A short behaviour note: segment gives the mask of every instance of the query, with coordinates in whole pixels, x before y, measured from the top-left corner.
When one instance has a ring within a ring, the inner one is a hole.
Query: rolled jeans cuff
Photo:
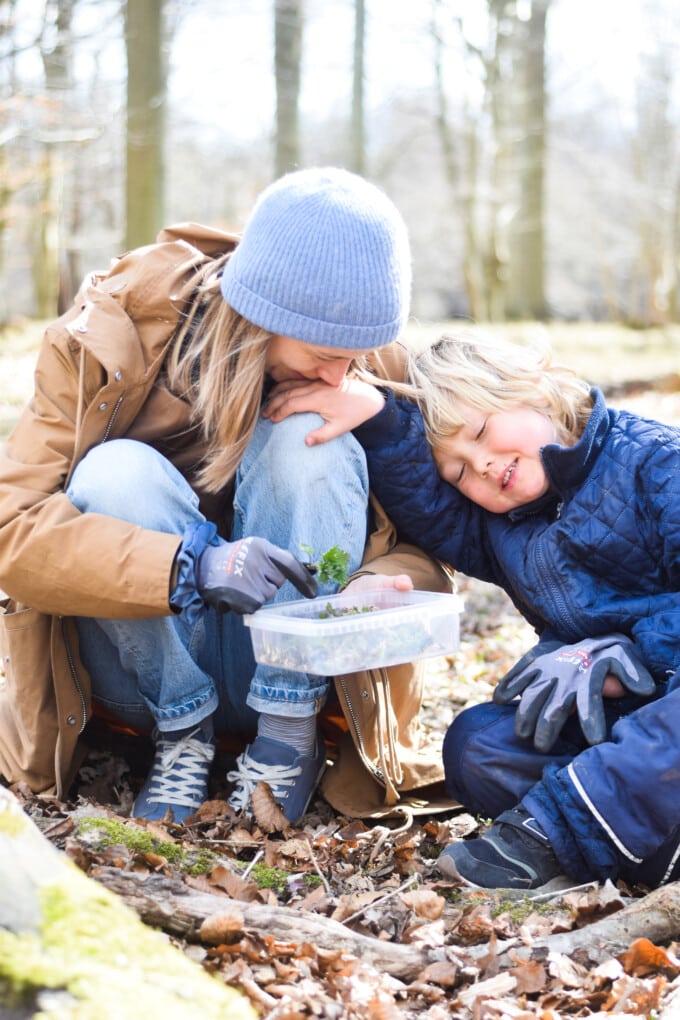
[[[329,680],[319,677],[309,678],[319,682],[302,689],[298,686],[293,689],[284,689],[277,685],[260,681],[254,677],[247,698],[247,705],[258,713],[264,712],[269,714],[301,718],[317,715],[325,703],[329,688]],[[296,679],[300,680],[300,675],[296,674]]]

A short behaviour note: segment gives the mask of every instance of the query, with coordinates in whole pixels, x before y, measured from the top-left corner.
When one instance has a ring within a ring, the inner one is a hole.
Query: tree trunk
[[[515,135],[518,141],[514,147],[513,174],[517,182],[517,203],[508,230],[509,272],[506,305],[506,317],[517,319],[542,319],[546,318],[544,248],[544,204],[546,141],[545,43],[547,10],[550,0],[532,0],[529,21],[517,25],[519,45],[515,52],[515,77],[517,82]]]
[[[59,311],[59,297],[61,289],[63,241],[62,237],[65,142],[60,138],[59,123],[64,117],[64,109],[72,88],[72,74],[73,60],[71,27],[76,0],[58,0],[55,29],[57,42],[54,46],[41,39],[40,50],[44,71],[46,92],[57,112],[45,130],[44,152],[39,185],[40,193],[34,216],[33,236],[35,240],[32,267],[37,316],[45,319],[54,317]]]
[[[96,1016],[102,1020],[114,1020],[121,1017],[180,1017],[184,1020],[256,1020],[250,1005],[239,993],[210,976],[158,933],[146,927],[116,896],[86,876],[42,836],[11,793],[0,786],[0,1016],[51,1016],[55,997],[59,998],[59,1017]]]
[[[353,65],[353,82],[351,120],[351,167],[358,174],[365,174],[365,106],[364,102],[365,92],[365,0],[355,0],[354,8],[355,14]]]
[[[127,0],[125,19],[125,36],[127,59],[127,123],[125,204],[126,226],[126,248],[132,248],[153,241],[163,224],[165,179],[164,162],[166,83],[164,52],[164,0]]]
[[[275,137],[275,169],[277,177],[298,167],[300,162],[299,99],[300,88],[303,23],[302,0],[275,0],[275,47],[276,122]]]

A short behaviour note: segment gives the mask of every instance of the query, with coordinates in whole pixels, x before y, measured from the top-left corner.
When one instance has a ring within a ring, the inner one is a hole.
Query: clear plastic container
[[[308,600],[297,600],[264,608],[243,618],[246,625],[250,627],[255,658],[260,663],[294,671],[326,676],[344,674],[363,669],[386,666],[427,657],[451,654],[459,647],[459,616],[464,604],[458,595],[416,591],[375,590],[341,594]]]

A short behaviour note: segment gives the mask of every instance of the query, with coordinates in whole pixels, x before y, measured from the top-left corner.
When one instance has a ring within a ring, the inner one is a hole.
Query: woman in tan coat
[[[304,437],[325,426],[317,416],[296,415],[275,426],[262,412],[270,386],[306,378],[339,387],[364,356],[394,341],[404,326],[409,305],[410,261],[406,229],[396,209],[382,192],[356,175],[334,168],[293,172],[263,192],[240,239],[204,229],[165,231],[158,244],[123,255],[107,274],[85,281],[74,308],[48,329],[38,363],[34,396],[0,457],[0,585],[8,595],[0,634],[7,685],[0,693],[0,769],[7,780],[25,779],[36,789],[63,788],[74,768],[76,738],[89,716],[91,697],[127,724],[151,730],[156,747],[153,766],[132,810],[139,817],[184,819],[205,799],[216,731],[257,732],[237,761],[230,803],[246,809],[255,783],[267,780],[291,822],[304,814],[327,758],[315,718],[328,693],[329,679],[256,665],[242,616],[270,600],[314,595],[317,586],[297,558],[306,545],[318,555],[336,543],[350,553],[350,569],[360,568],[371,524],[364,456],[351,434],[309,446]],[[410,587],[410,578],[398,574],[379,583]]]

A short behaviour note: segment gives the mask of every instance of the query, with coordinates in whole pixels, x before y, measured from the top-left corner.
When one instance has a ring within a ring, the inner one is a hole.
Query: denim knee
[[[260,419],[240,467],[239,474],[244,474],[257,462],[258,472],[264,469],[276,494],[289,489],[294,492],[311,483],[326,487],[333,478],[331,471],[339,471],[357,479],[359,489],[368,494],[368,476],[365,455],[360,445],[351,433],[346,433],[328,442],[311,447],[306,446],[305,437],[323,423],[323,419],[314,413],[300,413],[292,415],[280,422],[272,423],[265,419]]]
[[[66,491],[73,504],[83,512],[101,513],[153,529],[174,532],[198,517],[198,497],[177,469],[153,447],[139,441],[120,439],[106,442],[92,448],[75,469]]]

